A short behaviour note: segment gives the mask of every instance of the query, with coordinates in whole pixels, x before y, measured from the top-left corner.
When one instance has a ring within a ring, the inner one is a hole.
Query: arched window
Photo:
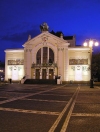
[[[48,47],[44,47],[40,49],[39,49],[36,56],[36,62],[37,64],[46,63],[53,63],[54,61],[54,53],[52,49]]]
[[[39,49],[36,56],[36,62],[37,64],[41,64],[41,49]]]
[[[48,47],[43,47],[43,63],[47,63],[48,59]]]
[[[49,63],[53,63],[54,61],[54,53],[52,49],[50,47],[49,50]]]

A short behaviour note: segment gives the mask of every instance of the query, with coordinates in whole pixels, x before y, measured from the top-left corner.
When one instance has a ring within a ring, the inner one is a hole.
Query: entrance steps
[[[25,84],[57,84],[56,80],[54,79],[26,79],[24,83]]]

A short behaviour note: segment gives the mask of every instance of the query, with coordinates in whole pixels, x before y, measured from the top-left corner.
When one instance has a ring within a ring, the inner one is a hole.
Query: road
[[[4,85],[1,85],[0,88],[0,132],[100,132],[100,124],[99,126],[100,120],[100,87],[96,87],[92,88],[85,84],[84,85],[80,84],[76,84],[54,85],[40,85],[14,84],[8,84]]]

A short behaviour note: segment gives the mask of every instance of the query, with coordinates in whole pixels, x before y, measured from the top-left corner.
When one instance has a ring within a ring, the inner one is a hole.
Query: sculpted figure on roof
[[[40,25],[40,28],[41,32],[44,31],[48,31],[49,27],[47,24],[48,23],[44,23]]]

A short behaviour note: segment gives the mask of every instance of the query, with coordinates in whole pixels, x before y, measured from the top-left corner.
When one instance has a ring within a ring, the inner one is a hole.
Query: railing
[[[27,79],[25,75],[21,80],[21,85],[22,83],[23,85],[26,80]]]
[[[35,68],[38,67],[39,68],[44,67],[48,68],[49,67],[53,67],[53,68],[57,67],[57,64],[55,63],[47,63],[37,64],[33,63],[31,67],[31,68]]]

